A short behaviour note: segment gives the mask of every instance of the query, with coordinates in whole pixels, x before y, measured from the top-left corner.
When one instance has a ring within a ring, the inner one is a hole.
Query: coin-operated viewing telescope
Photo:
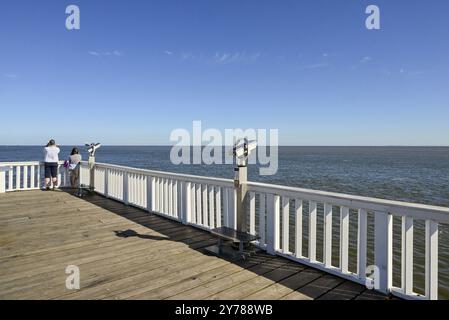
[[[235,158],[236,162],[236,166],[234,169],[234,184],[237,189],[237,222],[236,231],[247,232],[246,212],[245,207],[245,200],[247,192],[247,188],[246,184],[247,180],[247,171],[248,159],[253,151],[257,148],[257,141],[249,141],[246,137],[237,141],[234,145],[233,150],[233,154]]]
[[[89,188],[91,191],[94,190],[95,180],[94,182],[95,177],[94,172],[95,160],[95,156],[96,150],[100,148],[102,144],[98,143],[86,143],[85,145],[89,154],[88,161],[88,166],[90,173],[90,179]]]
[[[233,148],[233,154],[236,159],[236,162],[239,167],[247,166],[247,161],[249,157],[253,150],[255,150],[257,146],[257,142],[255,141],[250,141],[246,138],[242,139],[241,139],[237,142],[235,144]]]
[[[236,165],[234,169],[235,174],[234,179],[236,199],[236,217],[231,219],[226,225],[210,230],[210,232],[218,238],[218,244],[204,248],[210,253],[234,259],[246,259],[247,256],[251,255],[252,241],[259,239],[259,235],[250,234],[247,229],[246,199],[247,193],[247,170],[248,160],[251,154],[257,147],[256,141],[249,141],[246,137],[234,143],[232,152]],[[234,249],[238,243],[238,252]],[[223,240],[228,242],[228,244],[224,243]],[[229,242],[233,243],[229,246]]]
[[[88,148],[87,150],[89,154],[88,163],[89,169],[93,169],[95,162],[95,153],[97,149],[101,147],[101,144],[99,143],[87,143],[84,145]]]

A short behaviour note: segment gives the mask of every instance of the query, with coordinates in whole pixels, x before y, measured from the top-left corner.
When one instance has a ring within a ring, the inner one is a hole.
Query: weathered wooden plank
[[[322,276],[322,272],[317,271],[312,269],[306,269],[289,277],[278,282],[252,294],[244,298],[248,300],[276,300],[288,295],[294,291],[307,284]]]
[[[0,299],[193,299],[215,298],[224,299],[263,298],[310,299],[313,295],[308,296],[300,290],[313,284],[315,290],[322,287],[314,280],[323,273],[309,269],[301,271],[305,267],[282,258],[258,254],[243,262],[231,262],[201,253],[204,247],[217,241],[206,232],[178,223],[94,194],[81,199],[64,192],[27,191],[0,195],[0,244],[2,248],[0,255]],[[81,290],[75,292],[65,289],[65,267],[70,264],[79,265],[81,272]],[[337,300],[357,293],[340,287],[333,293],[333,287],[328,290],[328,297],[334,294]],[[136,193],[130,197],[142,205],[144,194]],[[326,276],[335,281],[343,281],[332,276]],[[155,180],[155,190],[159,186]]]

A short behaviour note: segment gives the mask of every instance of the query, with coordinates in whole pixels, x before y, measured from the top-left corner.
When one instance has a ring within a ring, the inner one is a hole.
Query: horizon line
[[[280,145],[276,147],[442,147],[444,148],[449,147],[449,145]],[[199,147],[196,145],[178,145],[156,144],[149,145],[141,144],[129,144],[131,145],[123,144],[102,144],[103,147],[175,147]],[[45,145],[33,144],[0,144],[0,147],[45,147]],[[67,144],[62,144],[57,146],[66,147],[79,147],[85,145]],[[232,145],[216,145],[219,147],[232,147]],[[205,145],[201,145],[202,148],[207,146],[212,147],[217,147],[215,146]],[[270,145],[261,145],[265,147],[270,147]]]

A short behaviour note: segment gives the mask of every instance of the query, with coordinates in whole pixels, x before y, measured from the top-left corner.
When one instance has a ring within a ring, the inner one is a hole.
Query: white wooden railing
[[[377,290],[410,299],[438,299],[438,236],[439,224],[449,223],[449,208],[385,200],[261,183],[248,182],[248,200],[249,232],[260,235],[260,240],[255,244],[272,254],[279,255],[362,284],[373,284]],[[99,194],[189,225],[208,230],[222,225],[236,227],[236,191],[233,180],[154,171],[107,164],[97,163],[94,170],[94,188]],[[37,189],[42,179],[42,163],[35,162],[0,163],[0,192]],[[425,243],[423,247],[425,258],[425,294],[414,293],[414,253],[416,249],[413,239],[414,225],[418,222],[425,223]],[[393,286],[393,239],[393,216],[402,219],[400,287]],[[351,235],[357,240],[356,269],[351,271],[349,262],[351,255],[349,249]],[[90,173],[86,162],[82,162],[80,173],[80,183],[90,185]],[[368,266],[368,241],[374,241],[374,265]],[[338,241],[338,265],[333,264],[333,241]],[[66,171],[62,168],[60,172],[61,187],[69,183]],[[317,247],[319,225],[322,229],[322,248]],[[356,230],[350,227],[350,217],[357,217]],[[336,216],[339,220],[339,227],[336,231],[333,221]],[[372,235],[369,235],[369,223],[373,220]],[[319,248],[322,252],[320,257],[316,254]],[[322,218],[320,225],[318,217]]]
[[[213,229],[222,225],[235,227],[235,193],[233,180],[154,171],[107,164],[96,164],[95,169],[94,187],[95,191],[105,196],[164,216],[187,224],[191,224],[204,229]],[[80,172],[82,184],[90,185],[90,176],[87,164],[83,162]]]
[[[376,289],[385,293],[392,293],[401,297],[413,299],[438,299],[438,223],[449,223],[449,208],[408,203],[319,191],[266,184],[249,182],[248,187],[249,192],[250,224],[251,233],[256,231],[256,217],[258,221],[258,232],[261,237],[259,245],[268,251],[362,284],[370,284],[377,285]],[[414,292],[413,228],[416,220],[425,222],[425,294],[421,295]],[[402,220],[401,249],[401,287],[393,286],[393,216],[399,216]],[[349,218],[351,213],[357,215],[357,230],[350,230],[356,233],[357,244],[356,263],[356,270],[349,270]],[[367,265],[368,229],[368,215],[372,215],[374,219],[373,237],[374,245],[374,264],[371,268]],[[318,206],[322,208],[323,219],[322,228],[323,237],[322,260],[317,259],[317,224]],[[332,265],[332,242],[336,237],[339,243],[339,266]],[[339,216],[339,229],[337,238],[333,225],[333,215]],[[303,226],[303,215],[307,215],[307,226]],[[308,241],[307,252],[304,252],[304,240]],[[294,227],[290,229],[291,217],[293,217]],[[304,227],[308,230],[306,238],[303,233]],[[256,197],[259,201],[256,209]]]
[[[43,167],[44,163],[37,161],[30,161],[26,162],[0,162],[0,193],[12,191],[18,191],[40,189],[43,184],[42,180],[44,175]],[[58,167],[58,187],[64,187],[70,184],[67,171],[63,167],[63,161],[60,161]]]

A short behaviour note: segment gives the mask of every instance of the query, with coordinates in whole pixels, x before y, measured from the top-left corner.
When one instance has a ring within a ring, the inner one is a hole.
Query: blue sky
[[[449,145],[449,2],[445,0],[419,1],[348,0],[266,1],[221,0],[147,1],[98,0],[80,1],[17,1],[0,2],[0,144],[44,144],[51,136],[61,144],[77,144],[93,140],[105,143],[138,145],[169,144],[169,133],[176,128],[191,129],[193,120],[201,120],[204,128],[278,128],[281,145]],[[71,4],[77,4],[81,11],[81,30],[69,31],[65,28],[65,7]],[[381,30],[367,30],[365,9],[370,4],[378,5],[381,11]]]

